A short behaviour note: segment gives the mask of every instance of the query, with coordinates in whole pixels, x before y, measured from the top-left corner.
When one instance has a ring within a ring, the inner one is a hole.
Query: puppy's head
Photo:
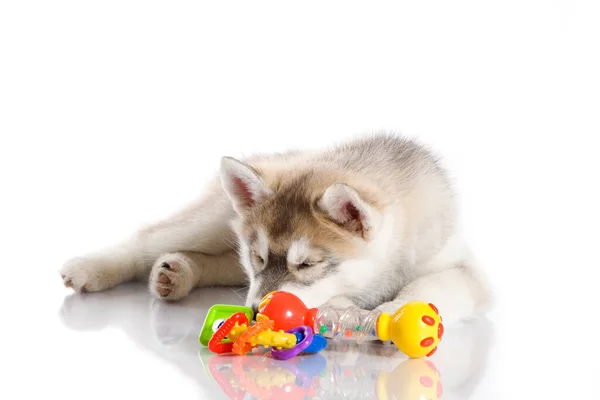
[[[370,239],[380,218],[380,213],[372,202],[367,201],[353,188],[337,181],[335,177],[325,171],[308,170],[304,171],[278,170],[268,173],[231,158],[223,158],[221,166],[221,181],[238,217],[231,223],[237,235],[241,262],[249,278],[250,286],[246,305],[255,307],[264,295],[274,290],[284,290],[296,294],[309,306],[317,306],[338,295],[344,295],[348,287],[338,278],[348,262],[368,257]]]

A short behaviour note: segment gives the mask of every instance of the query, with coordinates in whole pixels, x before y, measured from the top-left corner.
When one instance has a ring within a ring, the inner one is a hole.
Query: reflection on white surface
[[[175,303],[167,303],[152,299],[143,285],[130,284],[102,293],[67,296],[59,313],[64,325],[71,329],[80,331],[99,330],[110,327],[121,329],[141,348],[161,357],[197,383],[202,398],[263,399],[468,399],[484,374],[491,342],[491,324],[486,320],[479,320],[448,330],[438,352],[431,359],[409,360],[390,344],[372,343],[360,345],[349,342],[329,343],[327,349],[318,354],[301,356],[285,361],[272,359],[267,351],[260,351],[248,356],[216,355],[199,345],[198,336],[208,309],[214,304],[242,304],[244,293],[228,289],[205,289],[193,293],[185,300]]]
[[[206,349],[201,349],[199,355],[207,373],[230,399],[376,399],[380,400],[397,399],[468,399],[485,369],[489,334],[487,321],[478,321],[462,327],[456,331],[451,343],[446,344],[448,349],[442,356],[429,359],[407,359],[392,346],[379,344],[359,345],[352,343],[330,343],[327,351],[314,355],[305,355],[286,361],[277,360],[270,357],[268,351],[261,351],[250,356],[215,355]]]

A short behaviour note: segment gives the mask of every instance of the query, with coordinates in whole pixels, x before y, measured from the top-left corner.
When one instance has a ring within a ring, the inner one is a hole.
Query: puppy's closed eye
[[[255,251],[252,251],[254,257],[255,257],[259,264],[264,265],[265,263],[265,261],[263,257]]]
[[[314,261],[307,260],[297,265],[298,270],[299,269],[303,269],[312,267],[322,262],[324,260]]]

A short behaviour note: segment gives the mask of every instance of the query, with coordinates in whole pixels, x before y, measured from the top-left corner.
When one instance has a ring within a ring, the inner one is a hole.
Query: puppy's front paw
[[[195,281],[192,269],[191,261],[181,254],[173,253],[164,255],[158,259],[152,268],[149,281],[150,290],[152,294],[161,299],[170,300],[178,300],[186,296],[194,286]]]
[[[92,292],[104,290],[114,286],[113,280],[109,275],[108,266],[106,265],[108,261],[97,258],[89,257],[78,257],[69,260],[63,266],[60,272],[61,277],[65,286],[71,288],[77,292]]]

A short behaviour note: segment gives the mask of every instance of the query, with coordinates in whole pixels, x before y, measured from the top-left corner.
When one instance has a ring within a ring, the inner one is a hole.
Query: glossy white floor
[[[515,301],[506,296],[501,303],[508,310],[492,313],[491,317],[447,329],[437,353],[427,360],[408,360],[391,345],[374,344],[358,346],[348,342],[332,343],[321,353],[281,361],[259,354],[251,356],[219,356],[212,354],[199,344],[198,337],[207,309],[214,303],[242,304],[243,291],[226,288],[201,289],[194,292],[186,300],[170,304],[152,299],[143,284],[126,284],[103,293],[76,295],[61,287],[57,277],[55,284],[43,283],[51,288],[35,302],[16,299],[4,306],[8,322],[3,330],[10,333],[3,343],[3,360],[10,368],[5,386],[7,393],[14,393],[13,398],[26,399],[45,394],[66,399],[144,398],[253,399],[494,399],[567,398],[571,394],[593,392],[592,386],[575,384],[580,380],[592,379],[593,364],[581,355],[598,356],[593,347],[571,347],[577,339],[561,323],[570,309],[537,303],[534,297],[524,300],[517,293]]]
[[[395,399],[430,399],[499,398],[499,355],[492,322],[487,320],[476,321],[447,331],[437,354],[427,360],[408,360],[392,346],[374,343],[360,346],[348,342],[330,343],[325,351],[284,361],[275,360],[261,352],[252,356],[218,356],[199,345],[198,337],[207,309],[214,303],[241,304],[241,294],[231,289],[200,289],[182,303],[169,304],[151,299],[143,285],[129,284],[104,293],[66,296],[54,323],[45,326],[41,339],[51,331],[62,331],[61,335],[51,334],[54,339],[43,347],[51,346],[56,357],[69,357],[69,362],[61,365],[60,373],[44,360],[37,361],[51,368],[44,373],[59,380],[58,375],[65,377],[66,391],[79,390],[79,395],[93,389],[86,397],[101,398],[111,395],[115,385],[122,386],[121,381],[128,381],[131,392],[156,398],[181,394],[183,398],[240,399]],[[117,398],[126,398],[123,392]]]

